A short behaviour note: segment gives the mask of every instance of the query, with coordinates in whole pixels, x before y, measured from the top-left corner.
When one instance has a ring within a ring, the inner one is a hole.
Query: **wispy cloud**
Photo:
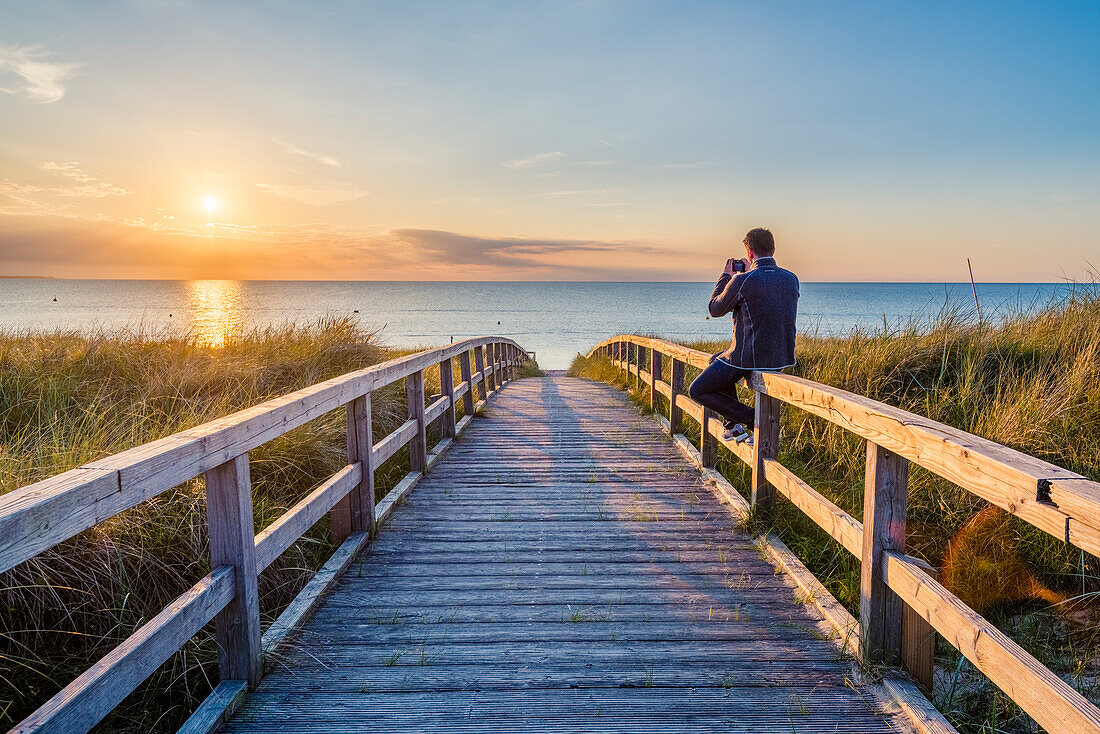
[[[506,167],[516,169],[525,169],[534,168],[565,157],[565,153],[560,151],[553,151],[540,153],[524,158],[506,161],[501,164]]]
[[[66,91],[63,83],[81,64],[51,62],[44,59],[39,47],[22,47],[0,44],[0,77],[17,76],[20,89],[0,87],[0,91],[10,93],[21,91],[28,100],[38,103],[52,103],[62,99]]]
[[[51,201],[51,197],[82,198],[98,199],[110,196],[125,196],[132,193],[123,188],[101,180],[84,172],[77,161],[60,163],[48,161],[37,164],[37,168],[70,179],[72,183],[61,185],[47,185],[24,183],[16,183],[8,180],[0,181],[0,194],[5,195],[7,200],[0,207],[0,213],[27,215],[40,215],[57,214],[64,211],[68,205],[58,204],[56,200]]]
[[[343,204],[369,195],[369,191],[348,185],[325,185],[303,186],[283,184],[277,184],[257,183],[256,188],[275,197],[296,201],[314,206],[327,206]]]
[[[600,167],[609,166],[614,164],[614,160],[588,160],[586,161],[579,161],[575,163],[576,166],[585,167]]]
[[[293,155],[329,166],[334,167],[339,167],[342,165],[341,161],[334,157],[328,155],[312,152],[299,147],[281,138],[276,137],[272,140],[287,152]]]

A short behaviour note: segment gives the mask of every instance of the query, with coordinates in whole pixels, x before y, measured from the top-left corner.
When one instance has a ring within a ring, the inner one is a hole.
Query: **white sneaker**
[[[728,441],[732,440],[738,443],[743,443],[746,439],[751,440],[751,436],[746,430],[745,426],[742,424],[735,424],[731,427],[726,429],[723,435],[723,440]]]

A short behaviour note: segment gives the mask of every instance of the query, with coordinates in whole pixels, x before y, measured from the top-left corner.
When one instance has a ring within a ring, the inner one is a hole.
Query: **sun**
[[[203,200],[203,205],[206,210],[211,211],[215,210],[218,206],[218,202],[216,198],[212,197],[208,197]]]

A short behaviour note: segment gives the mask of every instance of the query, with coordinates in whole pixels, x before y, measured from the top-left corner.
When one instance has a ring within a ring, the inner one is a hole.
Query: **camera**
[[[746,272],[745,264],[741,259],[735,259],[732,264],[732,268],[733,272]]]

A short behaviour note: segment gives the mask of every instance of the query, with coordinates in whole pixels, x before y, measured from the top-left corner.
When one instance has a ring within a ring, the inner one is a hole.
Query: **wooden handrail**
[[[620,334],[597,345],[587,356],[599,354],[649,388],[654,409],[658,393],[668,398],[669,431],[677,435],[685,413],[700,424],[699,460],[702,465],[708,443],[719,442],[753,469],[752,501],[759,514],[769,516],[776,492],[783,495],[861,561],[860,653],[867,662],[900,662],[928,692],[931,684],[934,631],[938,632],[1048,731],[1100,732],[1099,709],[924,572],[928,565],[904,554],[908,464],[917,464],[996,505],[1057,538],[1095,555],[1100,555],[1100,483],[1037,458],[918,415],[840,389],[777,372],[753,372],[747,383],[757,393],[754,446],[722,440],[723,424],[684,393],[684,366],[705,369],[710,363],[710,354],[654,338]],[[868,440],[868,459],[863,523],[850,516],[777,461],[779,404],[791,405],[825,419]],[[669,382],[663,381],[665,362],[671,361]],[[649,353],[649,369],[639,361],[644,351]]]
[[[224,417],[0,495],[0,571],[7,570],[117,514],[201,474],[205,475],[212,566],[215,570],[10,731],[20,733],[87,732],[205,625],[215,619],[222,681],[257,682],[262,671],[257,576],[328,512],[336,540],[373,532],[376,513],[385,514],[410,489],[475,412],[474,389],[479,389],[482,401],[505,383],[529,356],[516,342],[502,337],[480,337],[402,357],[328,380]],[[248,456],[251,450],[341,406],[347,410],[349,463],[261,532],[254,534]],[[376,443],[371,434],[371,392],[404,379],[410,419]],[[373,485],[375,469],[405,445],[410,445],[410,471],[376,506]],[[425,406],[424,371],[439,365],[443,394]],[[427,450],[426,428],[439,421],[443,439],[431,455]],[[463,382],[453,386],[452,359],[459,358]],[[454,405],[462,397],[466,416],[455,423]],[[476,354],[478,372],[470,375],[470,350]]]

